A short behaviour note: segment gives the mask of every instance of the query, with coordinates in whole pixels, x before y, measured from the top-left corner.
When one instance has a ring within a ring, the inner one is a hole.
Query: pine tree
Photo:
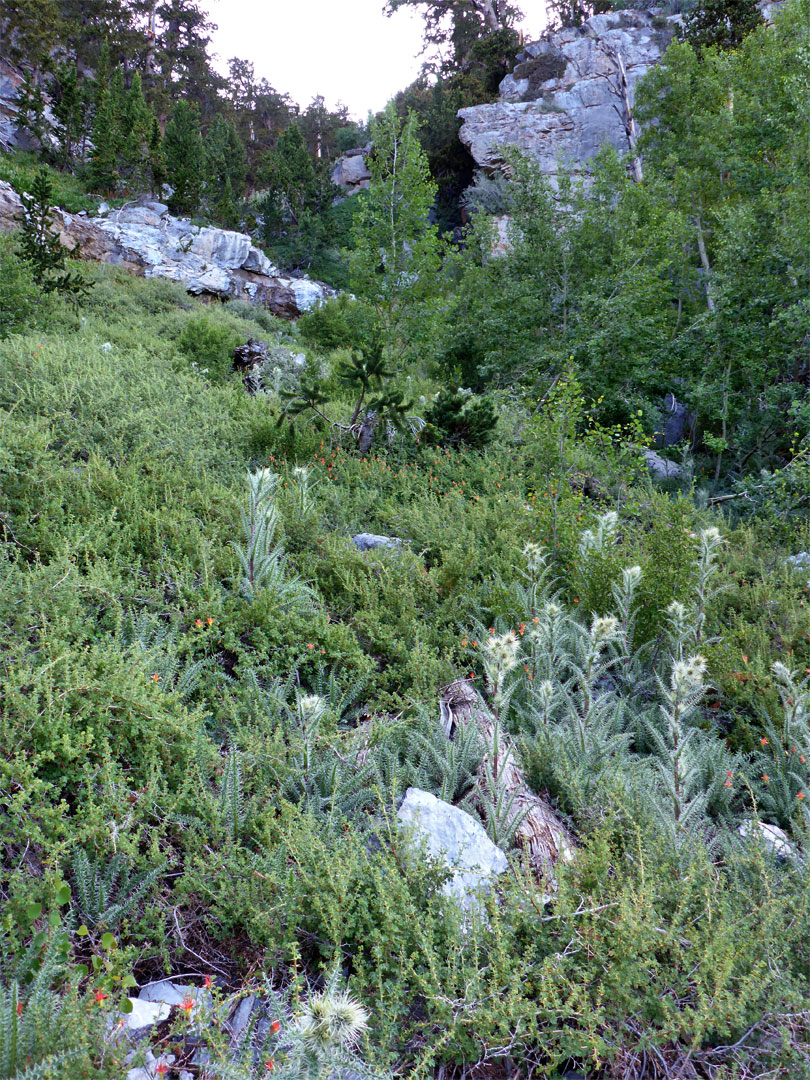
[[[130,188],[135,191],[143,187],[148,180],[149,164],[149,141],[152,128],[153,115],[144,98],[140,73],[135,71],[130,88],[126,95],[123,108],[123,136],[121,154],[121,170],[128,179]]]
[[[54,132],[59,143],[60,161],[64,167],[72,163],[83,132],[85,104],[76,63],[61,64],[50,84],[51,108],[56,121]]]
[[[720,50],[735,50],[745,37],[764,21],[756,0],[700,0],[698,6],[685,17],[684,38],[697,50],[703,47],[715,47]]]
[[[164,148],[168,183],[174,188],[169,204],[173,212],[192,214],[199,208],[202,186],[203,148],[198,115],[195,108],[186,100],[181,99],[176,102],[165,133]]]
[[[116,76],[111,77],[108,45],[104,43],[96,72],[92,133],[92,148],[88,182],[92,189],[110,194],[115,191],[118,175],[118,158],[121,141],[121,130],[123,99],[123,83],[120,67],[116,69]]]
[[[148,171],[150,188],[153,195],[160,197],[167,178],[166,164],[163,146],[163,137],[157,117],[153,115],[148,141]]]
[[[246,175],[246,161],[245,152],[232,120],[227,121],[219,114],[209,129],[204,145],[206,197],[218,220],[229,227],[235,227],[238,222],[238,200],[243,197]]]
[[[41,146],[44,144],[50,126],[45,116],[45,106],[40,83],[34,79],[30,70],[26,70],[21,84],[15,96],[16,111],[14,119],[18,127],[28,131]]]
[[[62,245],[58,234],[53,231],[51,216],[52,185],[46,169],[42,167],[34,178],[31,192],[21,194],[24,211],[20,244],[20,255],[32,268],[36,282],[44,293],[57,292],[65,293],[76,299],[88,291],[91,286],[79,274],[68,270],[66,266],[66,250]]]
[[[263,181],[268,193],[263,202],[262,211],[264,226],[265,242],[271,244],[283,226],[297,230],[305,213],[319,208],[320,185],[318,175],[297,124],[291,124],[279,137],[266,159],[263,172]]]

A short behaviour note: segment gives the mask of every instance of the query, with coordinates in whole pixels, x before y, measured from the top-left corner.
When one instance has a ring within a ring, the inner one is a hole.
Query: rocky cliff
[[[193,226],[188,220],[172,217],[162,203],[144,200],[93,218],[84,214],[72,215],[60,210],[54,211],[54,222],[63,244],[82,258],[125,266],[141,276],[167,278],[181,283],[193,294],[227,298],[243,298],[266,308],[280,317],[295,318],[334,291],[328,286],[304,277],[288,278],[254,245],[248,235],[221,229]],[[19,196],[9,184],[0,181],[0,230],[8,231],[19,226],[23,210]]]
[[[592,17],[579,28],[568,28],[551,34],[525,48],[513,73],[502,80],[498,102],[463,109],[458,113],[463,122],[460,137],[479,166],[488,171],[498,170],[504,163],[503,146],[515,146],[531,155],[554,184],[561,163],[581,174],[586,168],[586,162],[607,142],[620,151],[628,151],[627,120],[624,87],[631,107],[636,80],[658,62],[672,39],[681,16],[663,16],[652,11],[623,10]]]

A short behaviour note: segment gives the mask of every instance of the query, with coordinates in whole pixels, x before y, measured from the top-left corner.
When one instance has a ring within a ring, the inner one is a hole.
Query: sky
[[[227,60],[234,56],[254,62],[257,79],[265,77],[278,92],[286,92],[303,107],[320,93],[329,108],[343,102],[356,118],[364,119],[369,111],[379,111],[392,95],[412,82],[421,67],[421,18],[409,10],[401,10],[389,19],[382,14],[384,0],[209,0],[206,6],[212,21],[219,26],[212,39],[217,68],[227,74]],[[528,41],[538,37],[545,20],[545,0],[522,0],[520,5],[526,16],[522,25]]]

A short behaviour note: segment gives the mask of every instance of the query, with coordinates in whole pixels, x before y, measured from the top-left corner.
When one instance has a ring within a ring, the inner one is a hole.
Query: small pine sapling
[[[65,294],[75,302],[88,293],[91,286],[79,273],[68,270],[66,264],[66,251],[53,227],[51,202],[53,193],[47,170],[43,167],[37,173],[32,184],[32,192],[21,194],[23,209],[20,255],[32,268],[36,282],[44,293],[56,292]]]

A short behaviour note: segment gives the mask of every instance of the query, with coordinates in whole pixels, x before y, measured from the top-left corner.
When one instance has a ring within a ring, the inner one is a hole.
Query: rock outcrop
[[[193,226],[188,220],[172,217],[163,203],[146,200],[96,217],[54,210],[54,223],[66,248],[81,258],[125,266],[141,276],[166,278],[181,283],[191,294],[227,298],[244,298],[284,318],[297,317],[334,292],[330,287],[305,277],[295,278],[285,276],[252,242],[248,235],[217,228]],[[9,184],[0,181],[0,231],[18,227],[22,212],[21,199]]]
[[[620,73],[623,64],[631,106],[636,80],[658,62],[673,37],[681,16],[665,16],[646,11],[625,10],[594,16],[578,28],[568,28],[551,34],[523,49],[514,72],[501,81],[499,102],[462,109],[460,137],[479,166],[489,172],[500,170],[504,164],[503,147],[516,146],[533,157],[553,184],[562,163],[576,173],[586,172],[586,164],[606,142],[620,151],[628,151]]]
[[[332,184],[342,188],[347,195],[354,194],[369,187],[371,176],[365,159],[371,148],[371,143],[363,147],[350,150],[336,161],[330,177]]]

